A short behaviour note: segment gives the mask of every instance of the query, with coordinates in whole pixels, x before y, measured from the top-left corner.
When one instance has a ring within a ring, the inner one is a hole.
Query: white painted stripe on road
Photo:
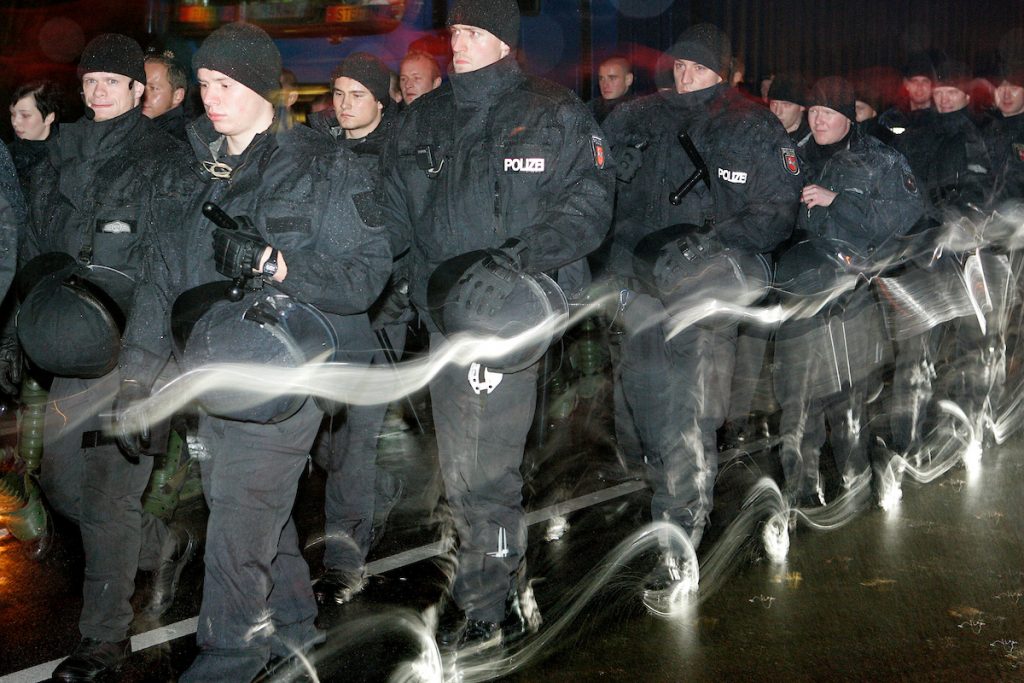
[[[638,481],[630,481],[533,511],[526,515],[527,524],[532,525],[588,507],[600,504],[645,488],[645,483]],[[367,563],[367,574],[381,574],[439,555],[449,550],[450,541],[441,540]],[[199,617],[192,617],[175,623],[132,636],[131,641],[133,653],[195,633]],[[50,679],[56,666],[65,658],[61,658],[0,677],[0,683],[40,683]]]

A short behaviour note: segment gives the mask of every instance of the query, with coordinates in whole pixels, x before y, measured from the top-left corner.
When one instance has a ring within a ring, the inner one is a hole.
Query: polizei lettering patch
[[[747,181],[747,172],[735,171],[719,168],[718,171],[718,177],[728,182],[736,184],[745,184]]]
[[[504,172],[541,173],[545,171],[545,158],[504,158]]]

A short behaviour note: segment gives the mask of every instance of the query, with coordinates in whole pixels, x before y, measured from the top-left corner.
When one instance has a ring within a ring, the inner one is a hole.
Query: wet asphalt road
[[[530,527],[530,572],[544,618],[543,641],[528,642],[515,657],[468,669],[471,680],[482,670],[512,681],[845,680],[1024,680],[1024,461],[1020,439],[986,449],[978,469],[959,466],[930,484],[905,483],[903,501],[888,512],[866,504],[838,528],[822,532],[799,523],[790,535],[790,550],[782,563],[767,559],[737,518],[745,494],[761,475],[779,476],[777,460],[770,449],[736,457],[723,467],[716,491],[715,527],[702,547],[702,591],[699,599],[669,618],[653,616],[640,602],[640,585],[654,558],[650,551],[623,558],[621,568],[598,583],[596,578],[617,544],[646,523],[649,494],[637,483],[608,480],[616,467],[598,418],[577,413],[573,423],[554,430],[547,449],[531,452],[525,465],[528,509],[539,510],[561,500],[580,500],[594,491],[638,489],[568,514],[569,529],[558,541],[545,541],[546,520]],[[316,653],[321,681],[385,681],[421,651],[415,639],[442,596],[449,560],[444,554],[384,572],[350,605],[321,612],[321,625],[330,630],[328,643]],[[82,561],[76,528],[58,520],[54,548],[41,563],[28,562],[10,537],[0,541],[0,681],[45,680],[46,664],[65,656],[76,643]],[[379,567],[398,563],[395,554],[436,541],[444,522],[431,437],[395,431],[382,452],[382,464],[406,482],[406,493],[389,520],[388,532],[370,555]],[[201,561],[185,570],[178,600],[162,623],[179,625],[186,635],[134,652],[120,681],[174,681],[196,653],[187,620],[198,613],[202,576]],[[301,488],[295,511],[314,574],[321,568],[316,535],[322,524],[322,474],[314,467]],[[198,499],[180,508],[176,519],[202,533],[206,512]],[[137,620],[133,631],[150,640],[157,625]],[[148,577],[141,573],[135,601],[145,600]],[[590,587],[595,594],[583,604],[572,596]]]

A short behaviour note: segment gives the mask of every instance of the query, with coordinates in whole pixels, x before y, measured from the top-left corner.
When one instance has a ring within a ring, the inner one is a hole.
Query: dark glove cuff
[[[530,250],[528,244],[524,241],[518,238],[509,238],[500,246],[500,250],[517,264],[523,270],[527,269],[529,264],[529,254]]]

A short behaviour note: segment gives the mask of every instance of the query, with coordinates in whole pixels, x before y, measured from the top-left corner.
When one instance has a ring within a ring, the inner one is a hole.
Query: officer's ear
[[[186,92],[184,88],[178,88],[173,91],[172,96],[172,108],[180,105],[184,101]]]
[[[625,75],[625,82],[627,91],[631,87],[634,81],[634,76],[631,72]]]
[[[131,90],[134,97],[136,106],[140,104],[145,92],[145,84],[139,81],[133,79],[131,85]]]
[[[501,43],[501,58],[507,57],[511,52],[511,47],[503,41]]]

